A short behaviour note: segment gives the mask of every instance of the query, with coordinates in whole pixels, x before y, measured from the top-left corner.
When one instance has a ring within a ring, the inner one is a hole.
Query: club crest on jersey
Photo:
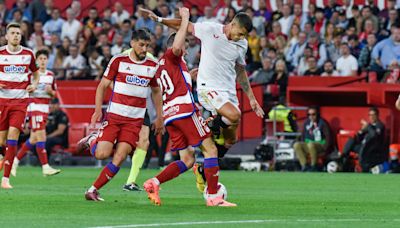
[[[9,66],[5,66],[4,68],[4,72],[7,73],[24,73],[26,69],[26,66],[19,66],[11,65]]]
[[[135,85],[147,87],[150,81],[149,79],[144,79],[139,77],[135,75],[130,75],[126,76],[126,83]]]

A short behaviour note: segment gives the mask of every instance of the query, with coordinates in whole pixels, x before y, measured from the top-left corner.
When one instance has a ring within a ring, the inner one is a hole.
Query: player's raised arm
[[[190,16],[188,7],[187,9],[184,7],[179,9],[179,12],[182,19],[179,29],[174,39],[172,50],[175,56],[179,56],[182,54],[183,46],[185,45],[186,33],[189,22],[189,16]]]
[[[250,101],[250,105],[251,105],[253,111],[256,112],[257,116],[261,117],[261,119],[264,115],[264,112],[260,105],[258,103],[254,95],[251,87],[248,78],[246,71],[243,65],[237,64],[236,63],[235,71],[236,69],[237,76],[237,80],[241,87],[248,97]]]
[[[173,28],[177,30],[179,30],[182,20],[180,19],[175,19],[163,18],[158,16],[153,12],[149,10],[141,8],[139,8],[140,13],[145,14],[147,14],[152,20],[163,24],[167,26],[168,27]],[[193,23],[189,22],[188,21],[187,32],[192,33],[193,33],[194,27]]]

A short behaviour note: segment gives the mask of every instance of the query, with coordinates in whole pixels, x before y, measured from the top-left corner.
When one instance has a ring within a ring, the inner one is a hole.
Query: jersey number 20
[[[171,79],[166,70],[162,70],[161,75],[157,80],[158,83],[160,87],[162,92],[163,92],[163,98],[164,102],[166,100],[166,96],[167,94],[170,95],[174,92],[174,86]]]

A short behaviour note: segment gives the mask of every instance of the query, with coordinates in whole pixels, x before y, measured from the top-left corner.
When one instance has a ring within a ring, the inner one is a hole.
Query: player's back
[[[192,89],[191,84],[191,78],[187,68],[187,66],[183,59],[183,55],[176,56],[173,52],[171,48],[168,48],[165,53],[164,56],[160,58],[156,73],[157,81],[162,91],[163,97],[164,123],[167,124],[175,119],[189,116],[196,110],[193,98],[191,93]]]

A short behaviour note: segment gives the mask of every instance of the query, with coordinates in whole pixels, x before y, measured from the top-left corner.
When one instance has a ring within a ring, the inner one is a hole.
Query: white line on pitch
[[[146,227],[170,226],[200,225],[226,224],[249,223],[278,223],[309,222],[313,223],[336,222],[365,222],[386,221],[390,221],[397,222],[398,219],[389,220],[381,219],[360,219],[356,218],[352,219],[297,219],[292,220],[288,219],[280,219],[258,220],[249,220],[227,221],[211,221],[189,222],[163,223],[143,224],[118,225],[112,226],[105,226],[89,227],[92,228],[125,228]]]

